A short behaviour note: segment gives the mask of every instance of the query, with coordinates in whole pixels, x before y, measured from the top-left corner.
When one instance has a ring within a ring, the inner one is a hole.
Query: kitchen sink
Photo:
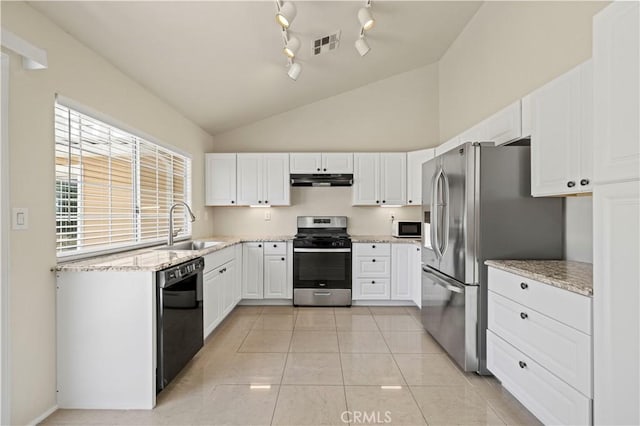
[[[187,250],[196,251],[201,250],[215,246],[224,243],[220,241],[185,241],[183,242],[176,243],[170,246],[167,245],[156,248],[155,250],[178,250],[189,251]]]

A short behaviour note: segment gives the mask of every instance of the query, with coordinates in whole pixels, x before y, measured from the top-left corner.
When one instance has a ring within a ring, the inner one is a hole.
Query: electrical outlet
[[[270,221],[271,219],[271,212],[267,210],[267,211],[264,212],[264,217],[265,221]]]
[[[390,216],[390,221],[394,221],[395,219],[394,215],[392,213]]]
[[[28,230],[28,217],[29,215],[28,208],[12,208],[12,230]]]

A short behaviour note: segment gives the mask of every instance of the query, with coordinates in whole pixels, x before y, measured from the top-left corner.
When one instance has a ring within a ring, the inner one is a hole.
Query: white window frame
[[[8,128],[9,122],[8,118],[9,96],[9,56],[4,53],[0,53],[1,65],[1,121],[0,125],[2,130],[0,138],[0,191],[1,195],[0,202],[0,334],[0,424],[10,424],[10,405],[9,382],[10,378],[9,365],[9,311],[8,307],[9,285],[9,212],[10,189],[9,182],[9,135]]]

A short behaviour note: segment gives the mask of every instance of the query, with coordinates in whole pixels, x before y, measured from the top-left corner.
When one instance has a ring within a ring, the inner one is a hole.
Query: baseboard
[[[55,412],[58,408],[57,404],[47,410],[39,416],[30,422],[26,423],[30,426],[35,425],[37,425],[41,423],[48,417]]]
[[[293,302],[292,299],[242,299],[237,305],[244,306],[292,306]]]
[[[354,300],[352,304],[354,306],[365,306],[382,307],[387,306],[391,307],[395,306],[406,307],[416,307],[416,304],[411,301],[403,301],[381,300]]]

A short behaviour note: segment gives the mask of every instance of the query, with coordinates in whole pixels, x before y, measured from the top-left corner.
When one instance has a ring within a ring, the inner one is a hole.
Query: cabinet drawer
[[[235,247],[229,247],[224,249],[208,254],[204,256],[204,260],[205,264],[203,273],[206,273],[213,270],[230,261],[235,258]]]
[[[286,255],[286,242],[264,242],[264,254],[267,255]]]
[[[591,399],[586,397],[506,342],[489,330],[487,334],[487,367],[518,400],[545,424],[580,425],[588,425],[591,421]]]
[[[390,257],[386,256],[358,256],[355,261],[355,265],[354,278],[390,278]]]
[[[376,243],[359,243],[354,245],[354,251],[356,256],[390,256],[391,252],[391,245],[388,243],[384,243],[380,244]]]
[[[592,397],[591,352],[591,337],[585,334],[522,305],[489,291],[488,300],[488,328],[509,343],[588,397]]]
[[[359,300],[389,300],[390,296],[390,279],[371,278],[366,279],[357,279],[355,289],[354,299]]]
[[[495,268],[488,267],[488,286],[489,290],[548,316],[587,334],[591,336],[591,298],[584,296]]]

